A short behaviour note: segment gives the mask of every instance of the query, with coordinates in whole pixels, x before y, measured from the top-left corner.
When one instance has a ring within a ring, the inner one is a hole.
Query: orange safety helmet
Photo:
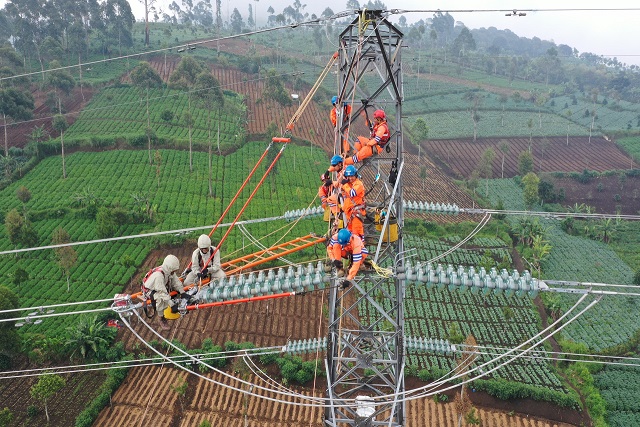
[[[380,110],[375,110],[373,115],[374,119],[386,119],[386,115],[384,111],[379,109]]]

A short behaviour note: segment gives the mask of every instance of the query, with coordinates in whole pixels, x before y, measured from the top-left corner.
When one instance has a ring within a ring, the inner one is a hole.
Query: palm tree
[[[617,230],[615,221],[609,218],[603,220],[596,226],[599,232],[599,236],[604,243],[609,243]]]
[[[115,333],[114,328],[108,328],[105,323],[99,320],[97,315],[81,317],[76,325],[67,328],[67,338],[65,344],[71,351],[70,359],[79,351],[82,358],[99,358],[99,356],[109,345]]]

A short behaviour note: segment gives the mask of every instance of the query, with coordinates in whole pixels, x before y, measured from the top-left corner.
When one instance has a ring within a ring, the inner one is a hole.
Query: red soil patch
[[[602,172],[608,170],[627,169],[633,166],[632,160],[614,143],[601,138],[592,137],[590,143],[588,137],[577,137],[569,138],[569,144],[566,143],[566,137],[555,137],[551,138],[533,138],[531,144],[531,150],[534,160],[534,172],[575,171],[579,172],[586,169]],[[495,155],[493,163],[493,177],[501,177],[502,152],[499,148],[501,141],[507,141],[509,148],[504,160],[504,178],[518,176],[518,158],[521,153],[529,149],[529,138],[487,138],[474,141],[468,139],[452,140],[438,140],[428,141],[421,144],[428,154],[449,167],[452,173],[459,178],[468,178],[476,167],[484,151],[488,148],[493,148]]]
[[[56,112],[51,112],[49,108],[44,104],[45,98],[45,94],[37,90],[32,93],[35,103],[34,119],[14,124],[8,124],[7,131],[8,146],[23,148],[27,145],[29,136],[33,131],[37,127],[43,126],[46,133],[53,138],[59,137],[59,133],[52,128],[52,119]],[[91,99],[95,92],[95,89],[84,87],[75,87],[69,96],[63,99],[64,110],[67,121],[69,125],[73,124],[77,118],[78,114]],[[0,132],[1,138],[4,138],[4,134]]]

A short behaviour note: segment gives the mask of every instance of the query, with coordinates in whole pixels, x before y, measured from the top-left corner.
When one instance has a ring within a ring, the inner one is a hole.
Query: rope
[[[301,103],[296,111],[291,118],[286,127],[286,130],[289,132],[293,130],[295,124],[298,120],[311,101],[313,97],[321,85],[325,78],[328,74],[331,68],[338,58],[338,52],[334,53],[309,92],[305,98]]]

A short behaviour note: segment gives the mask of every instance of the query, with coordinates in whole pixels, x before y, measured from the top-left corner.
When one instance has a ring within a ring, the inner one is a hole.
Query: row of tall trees
[[[111,55],[114,50],[133,45],[132,28],[135,21],[130,5],[126,0],[91,0],[87,1],[63,0],[10,0],[0,12],[0,22],[5,22],[6,26],[0,35],[5,40],[11,38],[13,46],[26,59],[37,59],[43,71],[50,61],[65,54],[70,58],[76,58],[80,62],[87,56],[91,47],[90,40],[96,40],[95,50]]]

